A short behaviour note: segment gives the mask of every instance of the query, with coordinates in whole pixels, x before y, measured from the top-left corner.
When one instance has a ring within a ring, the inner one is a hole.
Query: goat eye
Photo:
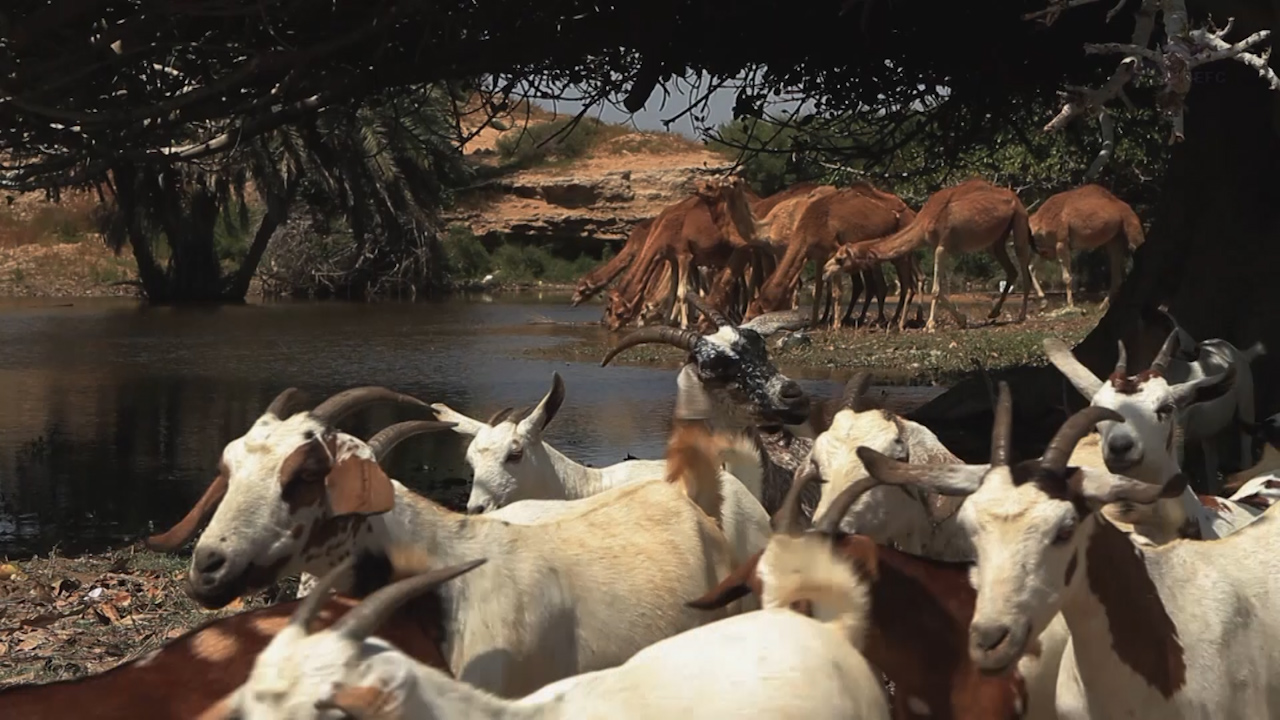
[[[505,461],[508,463],[517,463],[521,461],[523,457],[523,448],[513,448],[508,454]]]
[[[1161,418],[1161,419],[1169,417],[1174,411],[1174,405],[1171,403],[1167,403],[1159,406],[1156,410],[1157,416]]]
[[[1063,545],[1070,541],[1075,531],[1075,523],[1068,523],[1068,524],[1061,526],[1056,533],[1052,541],[1052,545]]]

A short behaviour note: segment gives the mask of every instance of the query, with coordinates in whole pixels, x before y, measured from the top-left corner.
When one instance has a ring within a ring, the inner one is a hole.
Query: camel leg
[[[676,295],[676,303],[678,307],[679,321],[679,327],[688,328],[687,288],[690,281],[689,274],[693,270],[691,259],[685,256],[680,256],[677,260],[677,265],[675,274],[677,278]]]
[[[841,325],[853,325],[852,317],[853,311],[858,299],[864,290],[865,284],[862,279],[861,273],[852,272],[848,274],[850,283],[850,296],[848,304],[841,320]]]
[[[1034,263],[1034,256],[1031,257],[1031,264],[1027,265],[1030,270],[1030,278],[1033,289],[1037,296],[1042,310],[1047,306],[1047,299],[1045,294],[1032,267]]]
[[[989,314],[988,318],[993,320],[999,317],[1002,307],[1018,278],[1018,272],[1008,255],[1008,250],[1003,240],[992,245],[989,249],[989,253],[993,256],[1005,272],[1006,276],[1005,286]]]
[[[821,271],[821,264],[816,269],[814,280],[814,286],[813,303],[811,313],[811,324],[815,326],[819,325],[819,314],[826,296],[824,294],[825,289]]]
[[[843,289],[843,284],[839,275],[832,277],[828,283],[828,295],[829,299],[827,305],[830,316],[830,321],[832,330],[840,329],[842,322],[842,317],[840,312],[841,296]]]
[[[1105,313],[1111,299],[1118,291],[1122,283],[1125,266],[1127,242],[1122,234],[1106,246],[1109,257],[1109,263],[1111,267],[1111,279],[1108,294],[1099,310]]]
[[[1031,267],[1032,251],[1033,246],[1026,214],[1023,209],[1015,219],[1010,234],[1013,242],[1014,254],[1018,262],[1018,269],[1022,277],[1023,301],[1017,322],[1024,322],[1027,316],[1028,306],[1033,283]],[[1045,307],[1047,302],[1037,282],[1035,284],[1041,309]]]
[[[874,291],[877,304],[878,315],[876,322],[877,327],[887,325],[888,321],[883,312],[887,294],[887,283],[884,276],[883,264],[877,264],[868,271],[868,295],[862,311],[863,318],[865,318],[870,303],[872,290]]]
[[[1073,289],[1073,280],[1070,269],[1071,263],[1071,254],[1068,242],[1059,242],[1056,247],[1058,259],[1061,265],[1063,282],[1066,288],[1067,308],[1074,308]]]
[[[933,286],[934,291],[930,309],[930,314],[925,329],[928,333],[936,330],[937,308],[939,304],[950,314],[960,328],[963,329],[967,327],[967,319],[949,299],[943,287],[942,276],[942,265],[949,261],[948,253],[943,245],[939,244],[935,249]]]
[[[909,282],[908,275],[904,274],[903,267],[909,264],[909,260],[907,263],[895,263],[895,268],[897,271],[899,295],[898,305],[890,325],[902,331],[902,320],[906,313],[908,290]]]

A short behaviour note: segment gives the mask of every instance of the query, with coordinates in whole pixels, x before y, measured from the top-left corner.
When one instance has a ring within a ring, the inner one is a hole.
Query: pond
[[[244,432],[280,390],[297,385],[313,403],[350,386],[380,384],[482,419],[503,407],[534,404],[549,388],[553,369],[566,380],[566,402],[547,432],[546,439],[574,459],[600,467],[633,456],[652,459],[662,454],[675,391],[672,368],[613,366],[529,358],[525,349],[602,337],[599,305],[568,306],[566,294],[528,292],[497,297],[479,295],[416,303],[279,302],[215,308],[143,308],[130,300],[0,301],[0,556],[21,557],[34,553],[94,551],[164,529],[183,515],[213,477],[222,446]],[[392,476],[434,498],[464,492],[469,472],[462,460],[463,443],[451,433],[407,439],[388,463]],[[419,416],[397,408],[372,407],[342,424],[364,437],[393,421]],[[783,368],[812,393],[823,398],[836,394],[848,373],[806,373]],[[533,317],[580,324],[531,324]]]

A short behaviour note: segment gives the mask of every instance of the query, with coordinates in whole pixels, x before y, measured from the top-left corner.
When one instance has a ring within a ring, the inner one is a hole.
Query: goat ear
[[[734,570],[715,587],[699,598],[685,603],[686,607],[703,610],[712,610],[719,609],[752,593],[761,594],[760,581],[755,571],[764,550],[757,552],[743,564]]]
[[[430,406],[440,421],[457,423],[452,429],[456,433],[473,437],[487,426],[482,422],[461,414],[442,403],[435,403]]]
[[[1215,400],[1225,395],[1235,387],[1236,369],[1233,363],[1223,373],[1179,384],[1172,388],[1173,399],[1179,408],[1185,408],[1191,405]]]
[[[553,372],[552,386],[549,391],[529,415],[519,423],[518,429],[522,434],[541,433],[554,418],[565,398],[565,389],[563,381],[558,372]]]
[[[335,683],[327,696],[314,703],[317,710],[336,710],[355,720],[371,720],[375,718],[384,718],[399,717],[399,700],[391,691],[375,685],[346,685]]]
[[[386,513],[394,507],[394,489],[388,476],[374,460],[354,455],[349,455],[335,462],[325,479],[326,491],[331,512],[336,517],[352,515],[372,515]]]
[[[873,583],[879,578],[878,555],[878,545],[871,539],[862,535],[848,535],[840,541],[839,550],[843,555],[849,558],[856,572]]]

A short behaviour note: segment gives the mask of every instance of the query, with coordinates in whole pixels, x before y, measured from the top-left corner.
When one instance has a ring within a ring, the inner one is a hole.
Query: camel
[[[891,237],[884,238],[882,247],[894,248],[894,252],[905,253],[927,242],[935,248],[932,304],[925,330],[931,332],[936,329],[937,308],[940,303],[961,328],[967,327],[967,319],[947,297],[941,281],[943,269],[952,254],[988,250],[1006,272],[1006,283],[988,315],[988,319],[996,319],[1020,272],[1023,286],[1023,303],[1017,322],[1025,321],[1031,288],[1030,258],[1031,252],[1030,233],[1026,209],[1012,190],[995,186],[979,178],[972,178],[954,186],[937,191],[925,203],[913,222]],[[1018,267],[1009,259],[1006,242],[1012,236]],[[1043,291],[1037,293],[1043,306]]]
[[[583,275],[578,282],[571,300],[571,306],[576,306],[595,295],[625,270],[639,253],[647,238],[653,219],[640,220],[630,231],[626,242],[617,255]]]
[[[757,278],[760,272],[756,262],[763,244],[755,239],[746,240],[737,232],[726,234],[712,219],[711,210],[706,200],[697,193],[663,210],[651,225],[648,238],[623,279],[609,294],[603,323],[614,331],[637,318],[646,301],[653,302],[651,288],[659,269],[664,263],[674,269],[671,275],[669,301],[673,298],[681,327],[688,327],[688,304],[684,301],[698,274],[694,270],[698,266],[712,268],[713,274],[728,269],[735,282],[746,285],[745,274],[749,268]],[[806,188],[792,187],[755,202],[769,208]]]
[[[785,254],[750,305],[746,314],[748,320],[766,312],[789,309],[790,300],[798,288],[801,271],[811,258],[819,269],[815,281],[815,299],[812,313],[815,324],[823,301],[821,268],[841,244],[887,235],[899,229],[904,213],[909,217],[910,209],[895,196],[878,190],[864,182],[814,198],[801,213],[788,240]],[[713,204],[718,223],[736,228],[740,233],[755,238],[769,232],[742,197],[740,186],[729,180],[718,184],[712,189],[716,198]]]
[[[903,237],[901,232],[891,236],[842,245],[822,269],[822,278],[838,289],[837,276],[841,273],[848,274],[854,287],[848,310],[841,322],[848,319],[858,295],[856,279],[861,275],[863,285],[867,286],[867,295],[859,325],[864,321],[871,298],[872,286],[867,281],[868,272],[880,275],[879,286],[875,288],[878,301],[878,312],[877,324],[890,324],[900,331],[904,329],[908,318],[907,311],[919,290],[921,272],[918,253],[918,245],[893,247],[888,241]],[[883,310],[884,300],[886,295],[881,267],[884,262],[892,263],[898,276],[899,288],[898,308],[891,323],[886,321]]]
[[[1104,312],[1121,283],[1127,251],[1136,250],[1144,241],[1144,233],[1139,218],[1129,205],[1098,184],[1087,184],[1052,196],[1029,218],[1032,242],[1041,256],[1051,260],[1054,252],[1062,266],[1062,275],[1066,290],[1068,307],[1074,307],[1071,271],[1071,250],[1090,250],[1106,246],[1112,278],[1108,294],[1101,307]]]

